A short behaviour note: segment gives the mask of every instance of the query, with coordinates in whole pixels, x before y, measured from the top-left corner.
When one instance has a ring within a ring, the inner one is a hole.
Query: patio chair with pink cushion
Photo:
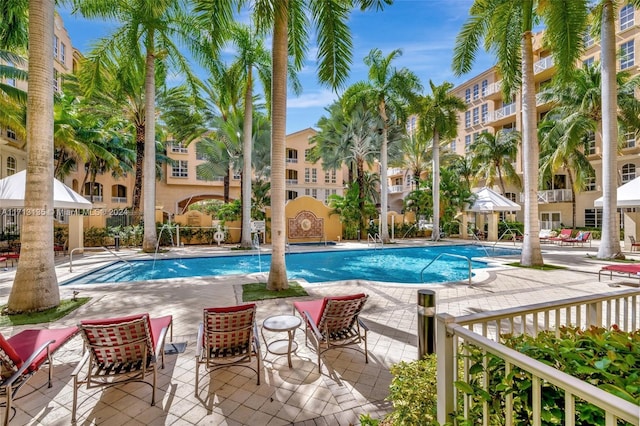
[[[80,331],[84,339],[86,352],[84,356],[72,374],[74,384],[72,412],[72,423],[76,424],[78,389],[86,383],[88,389],[118,385],[134,382],[141,382],[148,383],[145,379],[150,375],[152,379],[152,385],[151,406],[155,405],[158,357],[160,357],[161,368],[164,368],[164,345],[166,334],[172,326],[172,315],[155,318],[150,318],[147,313],[123,317],[80,321]],[[88,367],[85,375],[81,378],[81,372],[88,362]]]
[[[561,230],[558,236],[548,238],[548,241],[550,241],[554,243],[560,244],[566,239],[567,239],[571,238],[572,233],[572,229],[571,229],[566,228]]]
[[[203,312],[203,321],[199,326],[197,338],[196,359],[195,395],[198,395],[200,366],[204,365],[206,371],[210,372],[222,368],[227,368],[233,366],[240,366],[253,370],[257,376],[257,384],[260,385],[260,377],[262,366],[262,361],[256,322],[256,304],[246,304],[237,306],[205,308]],[[252,365],[254,359],[256,364],[255,369]]]
[[[12,408],[12,400],[20,389],[44,364],[48,362],[48,386],[52,387],[53,370],[52,355],[77,334],[78,328],[74,326],[60,329],[29,329],[22,331],[6,340],[0,333],[0,394],[6,398],[3,424],[8,425]]]
[[[353,294],[355,295],[327,297],[318,300],[294,302],[294,313],[299,312],[306,324],[305,342],[308,346],[309,337],[312,337],[318,360],[318,369],[321,373],[321,356],[324,352],[336,348],[347,348],[356,350],[364,354],[366,363],[368,363],[367,332],[368,328],[359,317],[368,297],[365,293]],[[364,344],[364,351],[359,346],[360,342]]]

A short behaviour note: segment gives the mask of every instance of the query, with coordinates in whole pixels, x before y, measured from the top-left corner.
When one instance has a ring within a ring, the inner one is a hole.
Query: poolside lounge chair
[[[147,313],[137,315],[115,318],[82,321],[80,325],[81,334],[85,340],[86,353],[72,374],[74,387],[73,392],[72,423],[76,424],[76,417],[78,394],[78,389],[86,383],[87,389],[117,385],[138,381],[147,383],[145,379],[147,375],[152,375],[152,384],[151,406],[155,405],[155,399],[157,372],[158,355],[161,359],[161,367],[164,368],[164,341],[169,328],[172,327],[172,315],[156,318],[150,318]],[[88,361],[88,366],[85,378],[79,378],[82,369]]]
[[[3,424],[8,425],[12,408],[12,400],[20,389],[40,368],[44,363],[48,361],[48,387],[52,387],[53,370],[52,355],[61,347],[77,334],[78,328],[74,326],[60,329],[30,329],[22,331],[6,340],[0,333],[0,394],[6,398],[4,404],[5,410]]]
[[[550,237],[548,240],[554,243],[561,244],[562,241],[566,239],[571,238],[572,230],[573,229],[562,229],[559,235],[555,237]]]
[[[587,242],[591,245],[591,232],[587,231],[583,232],[582,231],[577,234],[575,238],[568,238],[562,239],[559,243],[560,245],[569,244],[574,245],[578,244],[585,245],[583,244]]]
[[[359,317],[368,296],[361,293],[347,296],[331,297],[309,301],[294,302],[294,313],[299,312],[306,324],[305,342],[308,346],[309,337],[312,338],[318,359],[318,371],[321,372],[321,354],[331,349],[348,347],[363,353],[365,357],[365,362],[368,363],[367,335],[368,328]],[[364,345],[364,351],[358,346],[362,341]]]
[[[614,265],[607,265],[601,268],[598,274],[599,280],[600,282],[602,272],[607,271],[610,273],[610,279],[612,279],[613,272],[615,272],[623,274],[627,274],[628,277],[632,277],[633,274],[640,280],[640,264],[616,264]]]
[[[257,384],[260,385],[260,377],[262,366],[262,361],[256,322],[256,303],[236,306],[205,308],[203,312],[203,322],[199,325],[196,352],[196,362],[195,395],[198,396],[200,365],[204,365],[206,370],[211,371],[232,366],[241,366],[253,370],[257,375]],[[256,363],[255,369],[251,364],[254,359]]]
[[[640,242],[636,242],[635,238],[633,236],[629,236],[629,238],[631,245],[631,252],[640,250]]]
[[[541,243],[544,242],[549,242],[550,240],[555,234],[552,234],[553,231],[550,229],[541,229],[539,232],[539,239]]]

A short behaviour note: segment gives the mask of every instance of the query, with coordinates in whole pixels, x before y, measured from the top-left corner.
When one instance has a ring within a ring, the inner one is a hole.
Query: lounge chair
[[[550,229],[541,229],[539,232],[539,239],[541,243],[545,242],[549,242],[552,237],[552,232],[554,232]]]
[[[560,245],[569,244],[574,245],[578,244],[585,245],[583,244],[587,242],[591,245],[591,232],[587,231],[583,232],[582,231],[577,234],[575,238],[568,238],[562,239],[559,243]]]
[[[80,325],[81,334],[84,338],[86,351],[84,356],[72,374],[74,384],[72,412],[72,423],[76,424],[76,417],[78,394],[78,390],[83,384],[87,384],[87,389],[117,385],[138,381],[147,383],[145,377],[152,374],[152,384],[151,406],[155,405],[158,356],[161,360],[161,367],[164,368],[164,341],[169,328],[172,327],[172,315],[151,319],[147,313],[124,317],[82,321]],[[88,361],[88,366],[85,378],[79,377],[82,370]]]
[[[550,237],[548,240],[554,243],[561,244],[562,241],[566,239],[571,238],[572,230],[573,229],[562,229],[559,235],[555,237]]]
[[[238,306],[205,308],[203,314],[203,321],[199,326],[196,344],[196,362],[195,395],[198,396],[199,382],[199,373],[200,365],[204,365],[206,370],[211,371],[232,366],[241,366],[253,370],[257,375],[257,382],[259,386],[262,366],[262,362],[256,323],[256,304],[247,304]],[[254,359],[256,363],[255,368],[250,365]]]
[[[615,272],[623,274],[627,274],[628,277],[632,277],[634,274],[640,281],[640,264],[615,264],[611,265],[607,265],[601,268],[598,274],[599,280],[600,282],[602,272],[607,271],[610,273],[610,279],[612,279],[613,272]]]
[[[317,355],[318,371],[321,372],[321,354],[331,349],[347,347],[354,349],[364,354],[366,363],[368,363],[367,334],[368,328],[359,317],[368,296],[362,293],[353,295],[336,297],[326,297],[318,300],[294,302],[294,313],[299,312],[306,324],[305,344],[308,344],[309,337],[312,338]],[[360,349],[359,344],[364,342],[364,350]]]
[[[60,329],[30,329],[22,331],[6,340],[0,333],[0,395],[5,396],[5,410],[3,424],[8,425],[12,408],[12,400],[20,389],[40,368],[46,361],[48,365],[48,387],[52,387],[53,370],[52,355],[77,334],[78,328],[74,326]]]
[[[636,242],[635,238],[633,236],[629,236],[629,238],[631,245],[631,252],[640,250],[640,242]]]

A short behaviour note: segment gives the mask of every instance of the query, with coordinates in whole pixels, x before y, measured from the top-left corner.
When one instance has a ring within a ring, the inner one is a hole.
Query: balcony
[[[502,80],[489,84],[486,88],[484,92],[484,97],[488,97],[497,94],[501,94],[501,92]]]
[[[402,185],[393,185],[388,187],[388,193],[402,193],[404,189],[404,186]]]
[[[549,203],[572,202],[572,191],[569,189],[556,189],[554,190],[542,190],[538,191],[538,203]],[[524,204],[524,193],[520,193],[520,202]]]
[[[487,122],[494,122],[502,120],[515,114],[516,110],[515,102],[507,105],[488,114],[487,115]]]
[[[286,161],[288,163],[298,163],[298,159],[296,158],[287,158]]]
[[[387,169],[387,174],[388,176],[401,175],[405,172],[404,171],[402,168],[391,168]]]
[[[298,179],[286,179],[285,182],[286,185],[297,185],[298,183]]]
[[[554,66],[554,62],[553,57],[549,56],[549,57],[544,58],[534,63],[534,73],[537,74],[541,73],[541,72],[551,68]]]
[[[111,202],[114,203],[127,203],[127,197],[111,197]]]

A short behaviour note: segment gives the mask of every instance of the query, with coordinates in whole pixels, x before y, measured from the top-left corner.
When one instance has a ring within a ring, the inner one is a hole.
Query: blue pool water
[[[311,283],[357,279],[386,282],[407,283],[420,283],[420,271],[441,253],[447,253],[465,256],[469,258],[486,256],[485,248],[475,245],[412,248],[388,248],[372,250],[333,251],[286,254],[287,273],[290,279],[302,278]],[[270,264],[270,254],[254,254],[197,258],[181,258],[157,260],[147,260],[131,261],[131,268],[122,262],[118,262],[94,272],[66,282],[62,285],[126,282],[197,276],[213,276],[267,272]],[[423,273],[424,282],[441,282],[466,280],[468,276],[468,264],[466,260],[443,256]],[[519,250],[495,248],[489,248],[488,252],[493,256],[502,256],[519,254]],[[487,268],[486,262],[473,261],[471,266],[475,269]]]

